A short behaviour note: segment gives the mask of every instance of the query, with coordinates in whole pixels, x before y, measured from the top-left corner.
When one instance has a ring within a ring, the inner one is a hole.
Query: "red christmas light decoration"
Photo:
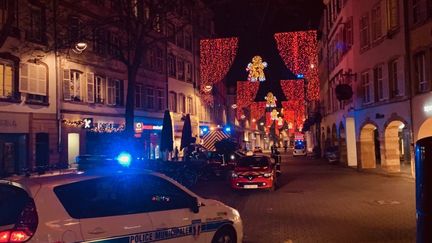
[[[241,119],[241,116],[244,115],[243,108],[250,108],[250,105],[254,103],[254,100],[259,88],[259,82],[239,81],[237,83],[237,97],[236,95],[237,101],[236,100],[237,108],[237,119]],[[258,120],[257,117],[252,117]],[[264,101],[264,105],[265,107],[265,103]]]
[[[208,87],[212,87],[223,79],[231,66],[236,54],[238,46],[238,38],[222,38],[218,39],[205,39],[200,41],[200,73],[201,81],[200,85],[201,89],[200,91],[203,101],[208,104],[211,104],[213,100],[213,95],[212,97],[211,92],[208,91]]]
[[[307,82],[307,96],[308,100],[313,101],[319,100],[319,83],[317,65],[317,44],[316,31],[302,31],[300,32],[293,32],[279,33],[275,34],[275,37],[280,54],[288,68],[295,74],[303,74],[304,78]]]

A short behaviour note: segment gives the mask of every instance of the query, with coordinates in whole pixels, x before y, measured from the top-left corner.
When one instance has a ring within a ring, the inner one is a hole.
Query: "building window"
[[[105,78],[104,78],[100,76],[95,76],[95,102],[98,103],[102,104],[105,102],[105,98],[106,82]]]
[[[398,60],[394,60],[389,62],[389,79],[391,87],[391,97],[401,96],[405,95],[402,93],[404,92],[403,85],[403,84],[398,83],[402,81],[400,79],[398,76],[399,69],[398,68]]]
[[[177,34],[176,35],[176,40],[177,46],[181,47],[182,49],[184,46],[184,34],[183,30],[179,30]]]
[[[420,52],[414,56],[415,74],[415,78],[416,82],[418,85],[418,92],[425,92],[429,90],[429,86],[427,81],[426,78],[425,56],[425,52]]]
[[[192,51],[192,36],[191,32],[187,31],[186,30],[184,37],[185,45],[185,49],[191,51]]]
[[[176,78],[176,59],[174,55],[172,54],[168,54],[168,58],[167,56],[168,62],[168,75],[171,77]]]
[[[97,53],[98,54],[102,55],[102,56],[106,54],[107,44],[107,36],[106,31],[100,28],[98,28],[94,30],[94,34],[93,41],[94,39],[93,46],[93,51]]]
[[[363,49],[368,48],[369,44],[369,19],[367,14],[365,15],[363,15],[360,20],[360,48]]]
[[[350,49],[353,44],[353,19],[351,16],[348,21],[346,23],[344,27],[344,31],[343,40],[345,44],[345,51],[347,51]]]
[[[47,77],[47,69],[45,65],[39,65],[28,63],[22,63],[20,71],[20,91],[28,94],[27,97],[27,101],[40,103],[41,102],[46,103],[47,101],[48,78]]]
[[[108,80],[107,91],[107,103],[108,105],[119,106],[123,104],[123,93],[124,95],[123,86],[123,82],[122,80],[110,79]]]
[[[44,11],[42,8],[37,6],[31,5],[29,11],[29,20],[28,29],[26,34],[27,40],[41,43],[46,41],[45,40],[45,28]]]
[[[165,107],[164,106],[164,97],[163,92],[164,94],[163,90],[159,89],[155,92],[157,92],[157,110],[162,111],[163,111]]]
[[[168,40],[169,41],[174,44],[175,44],[175,26],[171,23],[167,23],[166,28],[166,36]]]
[[[144,93],[143,86],[141,84],[137,84],[135,90],[135,107],[140,109],[144,108]]]
[[[7,21],[8,13],[10,8],[13,8],[14,13],[13,16],[14,18],[12,23],[12,27],[14,27],[12,31],[15,32],[18,32],[18,25],[19,21],[18,12],[18,8],[19,4],[17,4],[17,1],[0,0],[0,25],[3,26]],[[12,33],[16,36],[18,36],[14,33]]]
[[[114,84],[114,96],[115,104],[113,105],[119,105],[117,106],[123,105],[124,93],[124,89],[123,80],[113,80]]]
[[[186,76],[185,74],[186,78],[187,83],[188,82],[192,82],[192,64],[188,62],[186,64]]]
[[[389,0],[387,1],[388,7],[387,5],[388,15],[388,26],[389,30],[393,30],[397,28],[399,25],[399,3],[398,5],[399,0]]]
[[[162,73],[163,71],[163,52],[161,48],[157,47],[155,51],[156,51],[155,56],[156,60],[154,61],[156,61],[155,66],[155,71],[158,71],[156,72]]]
[[[177,61],[177,79],[181,80],[185,80],[185,64],[184,60],[178,58]]]
[[[108,34],[107,39],[108,37],[108,54],[112,56],[113,57],[117,57],[117,58],[121,56],[121,40],[119,36],[111,32],[106,33]]]
[[[186,98],[184,94],[180,94],[178,95],[179,97],[179,112],[184,113],[186,113]]]
[[[363,72],[361,75],[361,83],[362,81],[364,99],[363,102],[364,104],[368,104],[372,102],[372,86],[370,83],[369,76],[369,72]]]
[[[379,39],[382,35],[382,29],[381,10],[381,5],[379,4],[372,9],[371,18],[371,24],[372,40],[375,41]]]
[[[194,114],[193,103],[193,98],[191,97],[187,97],[187,113],[192,114]]]
[[[154,101],[155,103],[155,98],[154,89],[151,87],[147,87],[147,109],[153,109],[155,108]]]
[[[83,25],[81,20],[76,16],[70,16],[68,22],[68,36],[69,42],[70,44],[74,44],[80,41],[83,35],[82,31]]]
[[[375,67],[373,71],[374,79],[375,86],[377,90],[377,99],[381,101],[382,100],[385,98],[384,82],[383,77],[383,65],[378,65],[380,66]]]
[[[0,98],[13,98],[14,89],[14,85],[13,79],[14,81],[14,74],[13,76],[14,71],[14,67],[12,63],[4,62],[2,59],[0,62]]]
[[[75,70],[64,69],[63,72],[63,96],[64,100],[79,101],[83,101],[82,96],[81,90],[81,86],[82,72]]]
[[[177,112],[177,94],[174,92],[170,91],[169,94],[169,110],[173,112]]]

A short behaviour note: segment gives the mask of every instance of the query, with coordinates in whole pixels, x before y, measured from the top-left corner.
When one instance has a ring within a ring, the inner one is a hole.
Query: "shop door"
[[[0,176],[3,175],[7,175],[12,174],[16,172],[15,164],[16,158],[15,148],[15,144],[11,142],[3,142],[5,143],[0,143],[0,171]]]
[[[79,155],[80,151],[80,134],[78,133],[68,133],[68,161],[69,165],[70,165],[76,162],[76,157]]]
[[[36,136],[36,166],[44,166],[48,165],[49,161],[49,134],[47,133],[37,133]]]

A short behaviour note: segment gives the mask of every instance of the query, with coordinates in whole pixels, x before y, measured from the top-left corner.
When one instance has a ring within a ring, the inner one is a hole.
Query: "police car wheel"
[[[212,240],[212,243],[235,243],[237,242],[235,230],[231,227],[227,226],[218,230]]]

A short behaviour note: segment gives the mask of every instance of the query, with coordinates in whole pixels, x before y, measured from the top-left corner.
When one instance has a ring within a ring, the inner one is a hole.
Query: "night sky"
[[[268,32],[273,33],[300,30],[317,29],[324,5],[321,0],[204,0],[213,10],[215,14],[215,26],[218,36],[223,37],[240,36],[253,32],[257,33]]]
[[[208,5],[212,8],[215,14],[215,27],[218,37],[239,37],[239,49],[232,65],[226,77],[226,86],[235,88],[237,81],[248,79],[245,69],[247,65],[255,55],[261,55],[264,61],[269,62],[269,67],[265,71],[267,80],[272,81],[291,79],[295,79],[294,74],[289,70],[286,67],[278,52],[273,36],[273,33],[317,29],[319,24],[323,9],[322,0],[205,0]],[[261,87],[256,97],[263,97],[271,89],[277,97],[283,97],[283,91],[278,87],[269,87],[279,82],[264,82],[266,87]]]

